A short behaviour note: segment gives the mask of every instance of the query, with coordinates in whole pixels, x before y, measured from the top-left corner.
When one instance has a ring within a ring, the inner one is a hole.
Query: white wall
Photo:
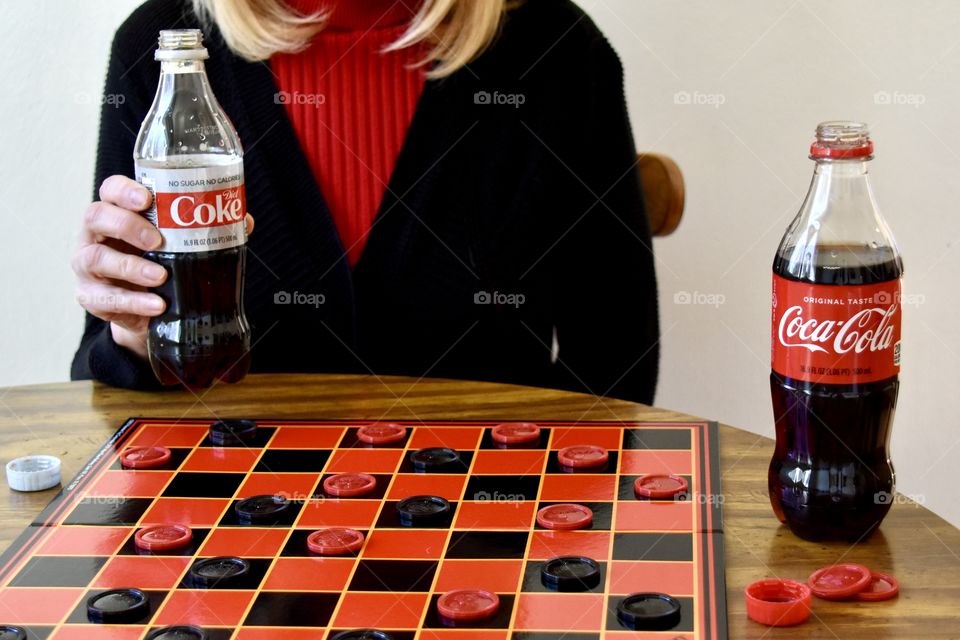
[[[960,256],[953,248],[960,234],[956,205],[960,200],[960,125],[955,108],[960,100],[960,4],[949,0],[729,0],[580,0],[616,46],[626,66],[629,101],[639,147],[673,155],[684,171],[688,189],[685,219],[675,236],[657,241],[663,332],[663,365],[657,403],[771,435],[769,392],[769,267],[782,231],[799,206],[813,168],[805,153],[818,120],[855,117],[871,123],[878,152],[872,171],[877,195],[905,255],[908,291],[923,301],[905,310],[903,384],[894,435],[894,454],[901,491],[923,497],[928,506],[960,526],[960,503],[951,497],[955,480],[950,460],[960,454],[960,440],[954,426],[960,413],[960,395],[954,388],[960,369],[960,329],[954,319]],[[9,44],[0,58],[0,207],[4,249],[0,254],[0,287],[5,301],[0,316],[0,386],[67,379],[69,361],[79,337],[81,316],[72,300],[72,279],[68,265],[80,213],[89,197],[100,91],[111,32],[138,2],[121,0],[75,3],[35,0],[0,4],[0,39]],[[722,295],[722,305],[675,305],[674,295],[681,292]],[[877,91],[914,104],[878,104]],[[677,92],[713,104],[676,104]],[[70,160],[58,159],[69,148]]]

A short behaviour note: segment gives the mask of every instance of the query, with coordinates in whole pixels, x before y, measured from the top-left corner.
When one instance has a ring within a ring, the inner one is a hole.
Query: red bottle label
[[[772,369],[781,375],[813,383],[840,384],[865,383],[889,378],[899,373],[900,364],[901,314],[901,279],[863,286],[839,286],[814,284],[789,280],[774,274],[772,302]]]

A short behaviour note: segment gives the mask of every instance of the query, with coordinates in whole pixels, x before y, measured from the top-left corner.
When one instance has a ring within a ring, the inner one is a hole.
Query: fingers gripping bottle
[[[889,454],[889,442],[899,386],[902,260],[893,238],[876,205],[866,169],[874,150],[865,124],[851,122],[825,122],[818,126],[810,157],[816,162],[813,179],[804,203],[782,239],[773,264],[771,391],[777,441],[769,470],[769,494],[775,514],[800,538],[860,540],[877,527],[888,512],[894,489],[894,473]]]
[[[154,193],[153,205],[146,215],[162,234],[163,245],[145,256],[168,269],[168,279],[153,291],[166,300],[166,312],[150,321],[148,333],[148,354],[153,371],[163,384],[205,388],[218,379],[234,383],[245,376],[249,368],[250,331],[242,305],[246,255],[245,200],[242,150],[236,131],[212,93],[203,62],[208,56],[199,30],[161,30],[155,58],[162,64],[158,91],[137,138],[134,154],[136,179]]]

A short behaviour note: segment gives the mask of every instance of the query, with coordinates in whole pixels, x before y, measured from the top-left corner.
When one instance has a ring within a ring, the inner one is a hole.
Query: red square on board
[[[550,446],[553,450],[575,445],[596,445],[612,451],[620,449],[622,438],[622,430],[617,428],[589,427],[554,427]]]
[[[588,557],[601,559],[609,557],[610,533],[605,531],[532,531],[528,558],[541,560],[566,555],[583,555]]]
[[[446,559],[440,566],[435,591],[442,592],[458,589],[477,588],[495,592],[513,593],[517,591],[523,567],[523,560],[454,560]]]
[[[240,499],[258,495],[281,495],[292,500],[302,501],[310,498],[319,482],[320,473],[250,473],[242,484],[237,494]]]
[[[235,640],[323,640],[327,628],[311,628],[301,627],[297,628],[269,627],[241,627],[234,636]]]
[[[417,449],[431,447],[447,447],[459,450],[471,450],[476,448],[484,430],[480,427],[439,427],[422,425],[414,427],[413,434],[408,445],[410,449]]]
[[[352,558],[277,558],[262,589],[284,591],[294,590],[325,591],[341,591],[345,589],[356,561]]]
[[[648,591],[667,593],[678,596],[691,596],[694,590],[694,564],[690,562],[614,561],[609,569],[610,577],[610,593],[623,594]]]
[[[285,542],[289,530],[276,528],[219,528],[212,531],[206,539],[198,555],[207,556],[237,556],[242,558],[251,557],[272,557],[276,555]]]
[[[190,557],[170,556],[116,556],[109,561],[91,586],[101,588],[121,588],[135,585],[142,589],[172,589],[179,583],[181,576],[191,561]]]
[[[472,471],[475,474],[504,474],[527,475],[538,475],[543,472],[546,455],[544,450],[517,450],[513,451],[481,450],[476,454]]]
[[[547,474],[542,477],[542,485],[540,499],[546,501],[610,501],[614,499],[616,492],[616,476],[612,474]]]
[[[447,537],[447,531],[443,530],[375,530],[370,532],[362,552],[363,558],[398,559],[434,559],[442,557]]]
[[[372,526],[377,516],[380,505],[379,500],[337,499],[322,499],[308,501],[302,509],[297,525],[301,528],[315,528],[337,526],[364,529]]]
[[[281,426],[275,434],[269,445],[271,449],[280,448],[307,449],[330,449],[335,448],[342,438],[345,427],[341,426]]]
[[[144,515],[141,524],[156,524],[179,523],[190,526],[215,525],[223,514],[231,501],[224,499],[158,498]]]
[[[154,424],[142,426],[128,444],[138,446],[192,447],[197,446],[208,433],[208,427],[198,426],[171,425],[167,426]]]
[[[240,623],[254,594],[252,591],[227,590],[178,590],[170,593],[155,619],[155,624],[159,625],[232,626]]]
[[[153,497],[160,494],[175,473],[168,471],[158,471],[108,470],[103,473],[86,492],[86,496],[97,497],[112,496],[135,497]]]
[[[327,468],[327,472],[344,472],[348,471],[372,473],[393,473],[397,468],[404,453],[402,449],[340,449],[334,451]]]
[[[418,636],[419,640],[506,640],[510,634],[508,630],[480,629],[422,629]]]
[[[6,624],[58,624],[75,605],[84,593],[83,589],[63,588],[52,589],[34,588],[5,588],[0,591],[0,618]]]
[[[434,495],[455,501],[460,499],[467,479],[465,475],[417,474],[397,474],[387,495],[388,499],[397,500],[416,495]]]
[[[417,629],[421,616],[429,598],[429,593],[372,593],[346,592],[342,598],[339,610],[331,626],[346,628]]]
[[[139,640],[147,627],[131,625],[116,625],[68,624],[60,627],[49,636],[50,640]]]
[[[605,608],[603,594],[549,594],[519,593],[516,603],[516,612],[514,625],[515,629],[578,631],[595,631],[603,628]]]
[[[616,509],[616,527],[618,531],[691,531],[693,526],[693,503],[689,502],[637,500],[633,502],[618,502]]]
[[[258,449],[238,448],[204,448],[196,448],[183,465],[182,469],[188,471],[233,472],[246,472],[252,469],[262,450]]]
[[[51,530],[39,547],[38,554],[45,555],[77,555],[104,556],[113,554],[133,532],[133,528],[109,527],[73,526],[60,526]]]
[[[621,474],[644,475],[653,473],[662,474],[688,475],[692,474],[693,455],[691,450],[629,450],[621,453]]]
[[[537,503],[533,501],[502,502],[492,501],[464,502],[459,503],[455,525],[456,529],[479,530],[491,529],[496,530],[529,530],[533,525]]]

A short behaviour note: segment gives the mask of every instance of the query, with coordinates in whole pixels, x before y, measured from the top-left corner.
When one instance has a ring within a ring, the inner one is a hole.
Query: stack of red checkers
[[[871,602],[891,599],[899,594],[899,582],[891,575],[871,571],[867,566],[851,563],[844,563],[821,568],[809,576],[808,584],[813,594],[820,598],[830,600],[843,600],[848,599]]]

